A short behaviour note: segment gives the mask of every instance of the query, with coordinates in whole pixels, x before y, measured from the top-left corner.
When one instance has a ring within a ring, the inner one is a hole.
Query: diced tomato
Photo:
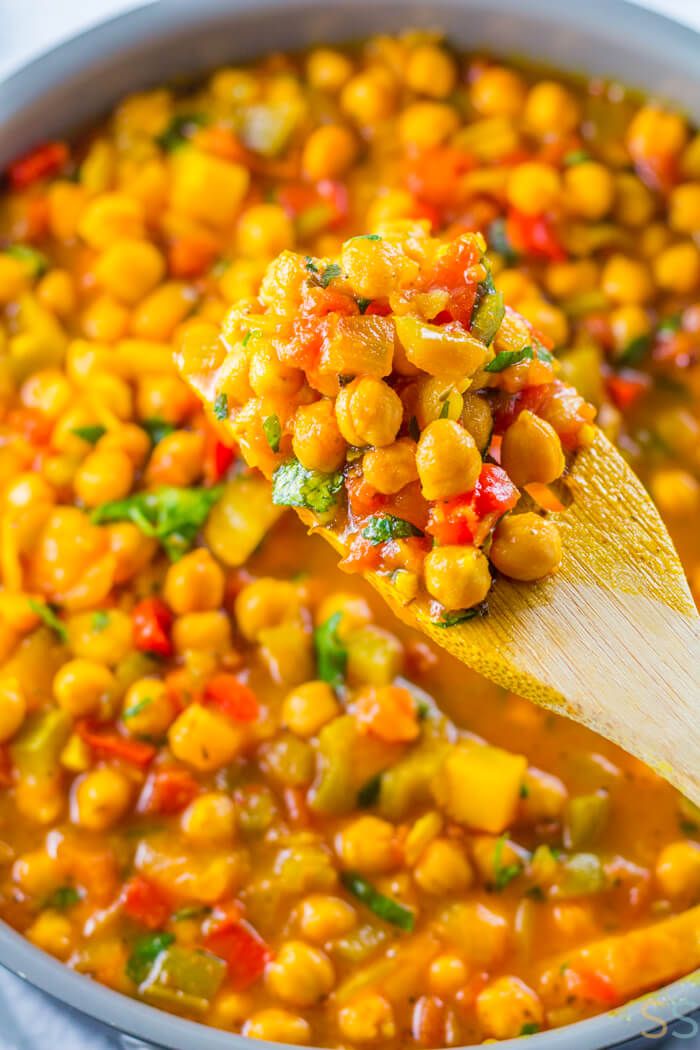
[[[441,146],[418,152],[408,160],[406,167],[406,184],[411,192],[422,202],[442,208],[456,201],[460,177],[474,168],[475,163],[470,154],[450,146]]]
[[[215,482],[221,480],[233,463],[236,457],[236,450],[229,445],[217,440],[214,444],[212,454],[212,480]]]
[[[168,919],[170,912],[170,904],[159,889],[144,877],[138,875],[131,878],[125,883],[120,898],[123,912],[130,918],[140,923],[150,929],[157,929],[162,927]]]
[[[184,279],[190,279],[200,277],[209,270],[215,259],[217,252],[216,245],[208,238],[191,234],[186,236],[178,237],[170,246],[168,253],[168,266],[170,274],[174,277]]]
[[[353,572],[365,572],[378,568],[382,560],[384,544],[376,544],[359,533],[351,542],[348,554],[339,562],[339,566],[346,571]]]
[[[609,376],[606,382],[606,388],[611,399],[617,408],[624,412],[632,408],[647,391],[651,384],[650,377],[644,373],[635,372],[630,369],[622,372]]]
[[[542,215],[530,216],[511,208],[507,214],[506,227],[508,239],[515,249],[524,254],[547,259],[554,262],[564,262],[567,258],[567,254],[557,237],[548,218]]]
[[[477,292],[478,282],[470,282],[467,277],[468,271],[480,262],[480,252],[474,236],[466,235],[448,244],[446,251],[440,255],[430,270],[423,283],[426,290],[443,289],[449,291],[449,302],[444,313],[443,321],[454,320],[469,329]]]
[[[145,784],[139,800],[138,808],[140,812],[155,813],[162,815],[170,815],[178,813],[185,809],[200,792],[200,785],[187,770],[177,767],[159,769],[151,774]]]
[[[214,707],[227,717],[236,722],[253,722],[259,717],[259,705],[257,697],[254,691],[232,674],[221,673],[212,677],[206,684],[204,694],[204,703]]]
[[[592,1002],[611,1007],[617,1005],[620,1001],[620,997],[610,977],[599,972],[588,972],[572,971],[568,984],[572,984],[578,995]]]
[[[303,316],[296,318],[292,326],[292,336],[280,346],[279,353],[280,359],[284,362],[307,371],[314,369],[318,363],[328,327],[327,322],[317,316]]]
[[[317,201],[317,196],[314,190],[310,185],[302,183],[289,183],[277,189],[277,201],[291,219],[295,218]]]
[[[354,298],[332,287],[325,288],[312,286],[306,291],[303,308],[306,314],[315,317],[323,317],[329,314],[357,315],[360,311]]]
[[[330,205],[332,214],[330,227],[335,228],[342,224],[347,218],[349,211],[349,197],[347,188],[344,183],[328,179],[324,179],[317,183],[317,191],[320,198]]]
[[[272,954],[268,946],[251,926],[243,920],[228,919],[209,933],[204,942],[204,948],[227,962],[229,978],[234,989],[241,992],[253,984],[262,976],[266,965]]]
[[[365,316],[387,316],[391,314],[391,308],[389,304],[380,300],[373,300],[367,307],[365,311]]]
[[[157,751],[156,747],[141,741],[129,739],[112,732],[103,732],[95,728],[93,724],[87,721],[81,721],[76,725],[77,732],[81,737],[94,751],[103,756],[113,757],[140,767],[146,767],[153,759]]]
[[[364,478],[361,474],[354,473],[348,476],[346,487],[349,506],[354,518],[365,518],[385,506],[388,498],[375,490]]]
[[[378,690],[373,688],[363,689],[356,698],[354,715],[361,732],[369,733],[387,742],[403,742],[413,740],[419,735],[420,730],[416,702],[409,690],[403,687],[390,685]]]
[[[431,507],[426,531],[435,538],[440,545],[469,545],[473,543],[478,521],[473,507],[472,492],[445,502],[438,502]]]
[[[60,141],[54,141],[42,145],[29,152],[11,164],[8,169],[8,176],[11,188],[15,190],[24,190],[38,180],[55,174],[61,169],[68,159],[69,153],[67,145]]]
[[[37,242],[49,232],[50,210],[48,195],[43,194],[33,195],[26,199],[24,207],[24,228],[23,239],[30,242]]]
[[[483,465],[474,490],[474,508],[479,518],[483,518],[488,514],[496,514],[500,517],[515,506],[519,498],[518,488],[513,484],[508,475],[500,466],[488,463]]]
[[[133,644],[140,651],[154,654],[166,657],[172,654],[173,649],[170,633],[173,620],[173,616],[167,605],[158,598],[148,598],[139,602],[132,611]]]
[[[37,446],[48,444],[53,430],[53,421],[37,409],[29,407],[24,407],[11,410],[7,417],[7,423],[10,428],[24,437],[31,444]]]
[[[465,545],[482,543],[497,520],[517,503],[520,494],[504,470],[495,464],[484,464],[474,489],[451,500],[434,504],[430,512],[429,522],[426,531],[435,537],[441,545]]]
[[[528,410],[537,415],[551,396],[551,384],[544,385],[528,386],[512,395],[502,395],[496,401],[494,408],[494,430],[497,435],[503,434],[523,410]]]

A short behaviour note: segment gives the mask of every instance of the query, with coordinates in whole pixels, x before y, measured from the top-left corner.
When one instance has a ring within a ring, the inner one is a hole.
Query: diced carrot
[[[69,153],[66,143],[59,141],[53,141],[42,145],[29,152],[11,164],[8,169],[8,176],[11,188],[15,190],[24,190],[38,180],[55,174],[61,169],[68,159]]]
[[[136,875],[128,880],[124,885],[120,898],[123,912],[130,918],[150,929],[157,929],[162,927],[169,917],[170,911],[170,904],[159,888],[140,875]]]
[[[229,161],[248,165],[251,160],[251,155],[232,130],[221,126],[206,126],[198,129],[194,136],[194,142],[198,148]]]
[[[7,423],[10,429],[22,435],[31,444],[36,446],[48,444],[53,430],[53,421],[37,409],[27,407],[13,409],[7,416]]]
[[[216,245],[209,239],[191,234],[187,236],[180,236],[171,243],[168,253],[168,265],[171,275],[176,278],[187,279],[200,277],[209,270],[217,255]]]
[[[232,674],[220,673],[211,678],[206,684],[204,694],[204,703],[214,707],[227,717],[236,722],[253,722],[259,717],[259,705],[257,697],[254,691]]]
[[[158,748],[141,741],[128,739],[115,733],[97,731],[89,721],[82,721],[77,723],[76,728],[82,739],[95,751],[102,756],[113,757],[140,767],[146,767],[155,756]]]
[[[150,775],[144,787],[139,800],[138,808],[140,812],[170,815],[181,812],[200,793],[200,785],[187,770],[178,767],[160,768]]]
[[[419,726],[415,701],[408,689],[400,686],[389,685],[379,688],[370,687],[362,691],[358,696],[355,703],[355,717],[361,730],[372,734],[388,742],[399,742],[414,740],[419,735]]]
[[[169,656],[172,652],[172,643],[170,634],[173,618],[172,614],[164,602],[156,598],[148,598],[139,602],[132,611],[133,639],[135,648],[141,651],[163,656]]]

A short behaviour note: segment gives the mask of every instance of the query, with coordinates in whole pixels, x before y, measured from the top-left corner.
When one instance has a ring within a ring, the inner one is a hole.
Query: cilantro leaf
[[[135,717],[150,706],[153,702],[153,697],[144,697],[136,701],[122,712],[122,717],[126,718]]]
[[[377,891],[370,882],[358,874],[351,872],[342,872],[341,881],[347,890],[369,908],[372,912],[385,921],[394,925],[405,931],[409,932],[413,930],[415,922],[415,916],[413,912],[398,902]]]
[[[378,773],[363,784],[357,795],[357,805],[361,808],[369,808],[375,804],[378,800],[381,788],[381,773]]]
[[[49,895],[44,903],[44,906],[55,910],[64,911],[78,903],[81,899],[81,893],[73,886],[69,885],[65,885],[57,888]]]
[[[176,429],[173,424],[164,420],[157,418],[153,418],[140,421],[140,426],[148,433],[149,437],[154,445],[158,443],[170,434]]]
[[[103,610],[96,610],[93,614],[91,620],[91,626],[92,630],[100,633],[106,629],[109,624],[110,619],[108,611]]]
[[[268,444],[273,452],[277,452],[279,448],[281,436],[281,427],[279,419],[277,415],[270,415],[263,420],[263,430]]]
[[[554,357],[542,346],[527,346],[515,351],[501,351],[488,363],[484,366],[484,370],[490,373],[499,373],[524,361],[537,359],[546,363],[552,363]]]
[[[473,335],[489,347],[500,327],[505,315],[505,305],[502,293],[496,289],[491,271],[486,259],[482,257],[482,263],[486,268],[487,274],[485,279],[478,284],[476,301],[472,313],[470,329]]]
[[[262,333],[260,329],[251,329],[246,331],[240,344],[245,348],[248,344],[251,338],[255,338],[259,337]]]
[[[536,1034],[540,1031],[540,1026],[535,1022],[527,1022],[522,1025],[520,1032],[520,1036],[524,1036]]]
[[[644,357],[651,346],[651,337],[649,333],[644,333],[630,340],[630,341],[616,359],[616,365],[631,366],[638,364]]]
[[[172,486],[165,486],[155,490],[135,494],[125,499],[109,502],[96,507],[92,512],[91,519],[96,525],[119,521],[130,521],[137,525],[146,536],[158,539],[169,558],[174,562],[189,550],[212,507],[221,496],[224,487],[200,488],[180,488]]]
[[[34,613],[40,617],[44,624],[55,632],[61,642],[65,644],[68,640],[67,630],[64,624],[58,617],[53,609],[47,603],[31,598],[28,601],[29,606]]]
[[[370,541],[373,546],[395,539],[422,535],[421,531],[406,520],[387,514],[370,517],[361,535]]]
[[[222,421],[226,419],[228,415],[228,398],[226,393],[221,393],[216,396],[213,407],[213,412],[214,416],[217,420]]]
[[[210,915],[213,909],[209,906],[205,905],[189,905],[181,908],[172,913],[171,919],[175,922],[200,918]]]
[[[334,687],[340,686],[344,679],[347,661],[347,649],[338,636],[338,626],[342,618],[342,612],[337,612],[315,629],[313,639],[316,657],[318,677]]]
[[[329,263],[320,271],[311,257],[306,257],[305,262],[305,268],[310,275],[309,282],[324,289],[328,287],[332,280],[340,276],[342,272],[340,265],[337,263]]]
[[[15,244],[8,246],[4,253],[27,265],[31,272],[32,277],[37,278],[46,273],[49,268],[49,261],[43,253],[28,245],[22,244]]]
[[[576,165],[587,162],[591,160],[591,156],[585,149],[579,149],[570,151],[564,155],[563,162],[566,167],[576,166]]]
[[[437,620],[432,621],[435,626],[442,628],[448,628],[473,619],[479,617],[485,617],[488,613],[488,603],[485,601],[477,605],[468,609],[442,613],[444,614]]]
[[[487,235],[487,241],[490,248],[495,252],[499,253],[507,264],[512,264],[518,260],[519,254],[510,241],[507,230],[507,225],[506,220],[502,217],[498,217],[491,222],[488,228]]]
[[[99,439],[106,433],[106,428],[98,423],[94,425],[89,425],[72,428],[71,432],[82,440],[90,444],[96,444]]]
[[[290,459],[277,468],[273,475],[273,504],[306,508],[318,514],[324,514],[333,508],[338,502],[337,496],[343,485],[343,475],[337,472],[329,474],[307,469],[297,459]]]
[[[187,142],[196,128],[206,123],[206,115],[199,113],[191,114],[177,114],[173,116],[163,131],[155,137],[156,143],[166,152],[171,152],[179,148]]]
[[[503,850],[506,842],[505,834],[499,837],[495,844],[493,858],[493,882],[494,888],[498,891],[503,890],[511,881],[522,873],[523,867],[520,863],[503,864],[502,859]]]
[[[439,415],[439,419],[445,419],[449,418],[450,405],[449,402],[449,397],[443,401]]]
[[[356,300],[360,313],[364,315],[367,309],[371,303],[373,299],[362,297],[360,297]]]
[[[173,934],[162,931],[158,931],[146,935],[137,939],[133,945],[126,966],[126,974],[137,985],[141,984],[148,975],[152,965],[160,954],[174,942],[175,938]]]

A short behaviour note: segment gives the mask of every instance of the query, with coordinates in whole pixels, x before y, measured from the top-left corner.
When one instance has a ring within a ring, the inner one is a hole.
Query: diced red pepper
[[[158,598],[148,598],[139,602],[132,611],[133,644],[140,651],[154,654],[166,657],[172,654],[173,649],[170,633],[174,616],[166,604]]]
[[[213,479],[215,482],[220,480],[226,473],[235,460],[236,452],[234,448],[217,440],[214,445],[212,457],[213,463]]]
[[[484,464],[474,489],[451,500],[434,504],[430,512],[429,522],[426,531],[434,536],[441,545],[465,545],[482,543],[497,520],[518,502],[519,491],[502,468],[494,464]]]
[[[606,387],[609,395],[616,407],[624,412],[632,408],[647,391],[651,383],[650,377],[645,374],[629,370],[609,376],[606,382]]]
[[[189,279],[200,277],[209,270],[216,257],[217,251],[216,245],[210,239],[194,234],[176,238],[170,246],[168,252],[168,268],[171,275],[176,278]]]
[[[90,722],[84,721],[77,723],[77,731],[83,740],[95,751],[101,755],[118,759],[140,767],[145,767],[152,761],[157,752],[156,747],[141,741],[125,738],[116,733],[97,731]]]
[[[131,878],[125,883],[120,898],[123,912],[130,918],[150,929],[157,929],[162,927],[168,919],[171,910],[169,902],[155,885],[140,875]]]
[[[617,1005],[620,1001],[620,997],[610,977],[599,972],[588,972],[572,971],[568,983],[573,986],[578,995],[587,1000],[610,1007]]]
[[[420,151],[407,162],[406,171],[406,184],[412,193],[423,203],[441,208],[453,203],[457,197],[460,177],[474,168],[475,163],[470,154],[450,146],[440,146],[432,149]]]
[[[474,490],[474,508],[479,518],[483,518],[488,514],[496,514],[500,517],[515,506],[519,498],[519,491],[510,479],[507,473],[499,466],[492,464],[484,464],[482,468]]]
[[[346,483],[346,487],[349,505],[352,515],[356,518],[364,518],[374,513],[387,504],[387,497],[377,491],[366,481],[362,475],[357,473],[349,475]]]
[[[139,812],[155,813],[162,815],[170,815],[178,813],[185,809],[200,792],[200,785],[187,770],[177,767],[159,769],[150,775],[142,791],[138,806]]]
[[[377,544],[366,538],[360,533],[352,541],[347,555],[339,562],[339,566],[345,571],[354,572],[363,572],[377,569],[382,561],[384,544]]]
[[[365,316],[387,316],[391,314],[391,308],[389,304],[380,300],[373,300],[367,307],[365,311]]]
[[[25,407],[11,410],[7,417],[7,424],[13,430],[21,434],[30,444],[38,446],[47,444],[51,438],[54,422],[36,408]]]
[[[253,722],[259,717],[259,705],[257,697],[254,691],[232,674],[221,673],[212,677],[205,686],[204,699],[205,704],[214,707],[227,717],[236,722]]]
[[[69,153],[67,145],[60,141],[54,141],[42,145],[29,152],[11,164],[8,169],[8,176],[10,185],[13,190],[24,190],[38,180],[55,174],[61,169],[68,159]]]
[[[527,215],[512,208],[508,211],[506,228],[508,239],[515,249],[524,254],[547,259],[554,262],[562,262],[567,260],[567,253],[559,241],[547,217],[542,215]]]
[[[436,503],[430,510],[429,519],[426,531],[435,538],[440,545],[468,545],[473,544],[478,522],[473,506],[472,492],[445,502]]]
[[[328,179],[324,179],[317,183],[317,190],[319,197],[329,205],[332,211],[331,228],[337,228],[346,220],[349,212],[349,197],[347,188],[344,183]]]
[[[242,991],[254,984],[263,974],[267,963],[272,956],[269,947],[247,922],[234,920],[225,920],[221,925],[208,934],[204,942],[205,948],[227,962],[230,982],[235,990]]]
[[[445,310],[439,315],[442,321],[457,321],[468,329],[470,325],[478,288],[478,282],[468,280],[468,271],[480,262],[480,252],[474,237],[465,236],[450,243],[444,253],[440,255],[426,277],[424,284],[425,290],[443,289],[449,292],[449,301]]]

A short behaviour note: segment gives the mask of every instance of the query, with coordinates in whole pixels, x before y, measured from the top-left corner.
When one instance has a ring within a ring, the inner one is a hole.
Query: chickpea
[[[165,270],[165,262],[161,253],[151,242],[138,240],[123,240],[110,245],[98,259],[94,269],[95,278],[101,286],[118,300],[127,304],[133,304],[144,298],[146,294],[154,289],[163,278]]]
[[[40,302],[50,310],[58,317],[63,320],[67,319],[75,311],[77,299],[75,284],[72,276],[68,271],[61,269],[53,269],[40,280],[37,289],[37,296]]]
[[[187,487],[196,482],[201,476],[204,460],[204,434],[199,431],[178,430],[165,436],[154,448],[146,471],[147,480],[152,484]]]
[[[491,578],[488,565],[488,561],[481,551],[472,547],[444,546],[433,548],[426,557],[424,564],[425,582],[428,592],[448,610],[457,610],[471,607],[484,600],[491,586]]]
[[[700,231],[700,182],[681,184],[673,188],[670,194],[669,205],[669,225],[678,233],[691,235]]]
[[[48,910],[41,913],[34,921],[26,931],[26,937],[38,947],[62,960],[67,959],[72,952],[75,939],[70,919],[56,911]]]
[[[21,889],[23,893],[33,897],[45,897],[60,884],[61,872],[57,860],[48,853],[44,847],[19,855],[12,867],[12,880]]]
[[[453,107],[443,103],[425,102],[418,102],[406,107],[399,116],[398,127],[399,138],[404,145],[421,149],[430,149],[441,144],[457,131],[460,121],[458,113]]]
[[[198,404],[185,382],[175,375],[145,375],[138,380],[136,406],[138,417],[142,420],[159,420],[176,425],[181,424],[198,408]]]
[[[523,819],[533,823],[541,821],[559,820],[562,816],[568,795],[566,787],[560,778],[534,767],[529,767],[524,777],[523,784],[523,796],[520,803],[520,814]]]
[[[367,815],[356,818],[345,826],[337,835],[335,845],[336,851],[345,869],[360,871],[364,873],[384,873],[395,869],[400,861],[400,852],[397,844],[395,827],[390,823],[377,817]]]
[[[700,895],[700,845],[694,842],[682,840],[668,844],[661,850],[656,863],[656,878],[664,893],[673,898],[686,897],[693,900]]]
[[[357,924],[357,915],[352,905],[340,898],[326,895],[316,894],[303,900],[300,907],[299,922],[301,931],[306,938],[316,943],[321,944],[350,932]]]
[[[0,681],[0,743],[11,739],[22,726],[27,712],[27,703],[25,695],[17,679],[6,675]]]
[[[366,599],[361,596],[346,592],[339,591],[331,594],[320,603],[316,612],[315,621],[317,625],[323,624],[337,613],[341,614],[337,629],[339,636],[344,642],[355,628],[364,626],[371,623],[372,617],[372,612]]]
[[[338,51],[326,48],[317,48],[308,56],[306,72],[309,82],[314,89],[335,93],[339,91],[352,75],[353,69],[352,63],[347,56]]]
[[[471,434],[459,424],[449,419],[438,419],[428,425],[419,438],[416,451],[416,464],[423,494],[427,500],[446,500],[473,489],[481,469],[482,460]]]
[[[159,678],[148,676],[136,680],[129,687],[124,698],[121,716],[128,731],[134,735],[159,737],[168,729],[174,718],[176,713],[165,683]]]
[[[242,1033],[244,1037],[279,1043],[297,1045],[309,1045],[311,1038],[311,1030],[307,1021],[302,1017],[281,1009],[269,1008],[256,1012],[243,1024]]]
[[[565,467],[565,459],[558,435],[551,424],[525,409],[504,433],[501,452],[501,464],[516,485],[520,487],[532,482],[548,484],[560,477]]]
[[[401,424],[403,413],[403,405],[395,391],[380,379],[368,376],[355,379],[340,390],[335,405],[336,418],[340,432],[348,444],[358,447],[363,447],[368,445],[383,446],[391,444],[394,440]]]
[[[181,817],[181,826],[183,832],[189,840],[199,846],[221,846],[230,845],[235,835],[237,820],[236,805],[230,796],[222,792],[208,792],[193,800],[187,807]]]
[[[547,266],[545,282],[547,290],[551,296],[557,299],[567,299],[579,294],[592,291],[596,288],[599,282],[599,270],[597,265],[594,261],[586,259],[556,263],[552,263]]]
[[[694,514],[700,505],[700,484],[692,474],[681,468],[668,468],[663,470],[659,470],[652,476],[650,486],[653,498],[662,513],[667,516],[685,517]]]
[[[96,713],[107,704],[114,695],[116,688],[116,679],[110,670],[100,663],[89,660],[77,658],[69,661],[60,668],[53,680],[53,692],[58,705],[75,717],[80,717]]]
[[[653,284],[648,269],[644,263],[620,254],[614,254],[606,263],[603,270],[601,280],[603,293],[612,301],[621,304],[642,304],[648,301],[653,295]]]
[[[172,636],[175,648],[178,653],[209,650],[211,654],[223,654],[231,648],[231,625],[226,612],[218,610],[187,613],[180,616],[174,621]]]
[[[338,1015],[338,1026],[343,1037],[353,1043],[375,1043],[382,1040],[392,1040],[397,1032],[391,1003],[378,993],[366,992],[355,998],[349,1003],[341,1008]]]
[[[461,418],[462,426],[471,435],[478,450],[483,455],[490,443],[493,429],[493,419],[490,407],[486,400],[478,395],[467,391],[463,396],[463,404]]]
[[[291,367],[281,362],[272,347],[267,344],[255,349],[250,358],[248,379],[252,390],[261,398],[272,397],[290,398],[300,390],[304,381],[303,373],[300,369]]]
[[[554,138],[564,136],[575,129],[580,118],[579,106],[575,98],[567,89],[557,82],[543,80],[534,85],[528,92],[524,112],[524,121],[539,138]]]
[[[36,408],[43,414],[54,420],[59,418],[69,407],[74,392],[70,382],[62,372],[50,368],[32,373],[23,383],[20,389],[20,398],[24,406],[31,408]]]
[[[197,297],[194,289],[189,285],[182,282],[166,281],[157,287],[137,304],[133,311],[130,324],[130,334],[139,339],[152,340],[158,342],[171,340],[176,327],[183,322],[194,306]]]
[[[103,831],[117,823],[129,808],[132,796],[132,786],[130,780],[117,770],[109,767],[102,767],[85,774],[75,782],[71,802],[71,817],[73,822],[88,830]]]
[[[98,440],[96,447],[97,452],[118,451],[127,455],[135,469],[141,469],[151,450],[151,441],[146,431],[141,427],[132,423],[126,423],[109,430]]]
[[[406,388],[406,415],[414,414],[420,431],[425,430],[430,423],[440,419],[459,420],[464,404],[463,397],[458,387],[452,381],[435,376],[430,376],[421,378]],[[415,391],[415,406],[412,405],[412,391]]]
[[[294,246],[295,239],[294,228],[291,220],[281,206],[273,203],[255,204],[245,210],[238,221],[237,242],[241,255],[251,258],[262,258],[269,259]]]
[[[574,214],[593,221],[600,219],[608,213],[614,201],[615,186],[612,174],[604,165],[593,161],[586,161],[571,166],[564,172],[564,191],[566,207]]]
[[[93,612],[84,612],[70,617],[66,625],[68,633],[69,644],[75,656],[100,663],[113,668],[132,650],[133,629],[130,616],[122,610],[115,608],[111,610],[97,622]]]
[[[95,507],[102,503],[120,499],[128,494],[133,483],[134,473],[132,462],[126,454],[117,450],[105,451],[96,450],[87,456],[78,469],[74,479],[74,487],[77,498],[89,507]]]
[[[333,690],[328,684],[322,681],[308,681],[291,690],[284,699],[282,710],[282,724],[297,735],[305,738],[314,736],[322,727],[341,712]]]
[[[434,98],[446,98],[454,89],[457,78],[457,70],[453,58],[442,48],[434,44],[423,44],[413,49],[409,55],[405,71],[406,85],[414,92]]]
[[[653,264],[654,277],[658,286],[664,289],[680,294],[692,293],[700,284],[700,252],[694,243],[689,240],[671,246],[660,252]]]
[[[678,114],[666,112],[653,104],[641,106],[628,126],[626,140],[629,151],[636,160],[642,160],[654,156],[675,156],[683,150],[688,138],[688,130],[684,120]]]
[[[636,228],[648,225],[656,209],[655,197],[645,184],[635,175],[623,172],[615,175],[615,197],[613,213],[616,220],[624,226]]]
[[[647,311],[641,306],[633,304],[618,307],[609,314],[609,319],[616,351],[623,353],[633,342],[641,337],[648,335],[651,329],[651,325]]]
[[[395,106],[395,91],[387,78],[380,76],[376,71],[370,70],[353,76],[343,87],[340,98],[342,110],[360,126],[372,125],[388,118],[393,113]]]
[[[81,215],[78,227],[79,235],[94,249],[104,249],[116,242],[125,238],[140,238],[144,231],[144,217],[141,203],[126,194],[117,192],[100,194],[87,204]]]
[[[342,245],[341,254],[341,266],[357,295],[372,299],[389,297],[399,287],[403,287],[415,279],[419,271],[418,263],[403,252],[400,246],[383,237],[375,240],[360,236],[351,238]]]
[[[261,578],[245,586],[238,594],[235,601],[235,614],[239,630],[247,640],[254,641],[265,628],[277,626],[287,621],[297,620],[300,614],[301,602],[298,588],[289,582],[270,578]]]
[[[347,660],[347,679],[353,685],[373,685],[378,687],[390,684],[400,672],[403,661],[403,648],[397,636],[371,623],[365,626],[356,628],[346,635]]]
[[[158,545],[156,540],[145,536],[137,526],[129,522],[115,522],[104,527],[109,539],[109,550],[114,556],[116,563],[114,574],[114,583],[123,583],[130,580],[147,566],[157,551]]]
[[[416,444],[411,438],[402,438],[392,444],[380,449],[374,449],[365,453],[362,462],[363,478],[378,492],[389,495],[399,492],[403,487],[419,478],[416,463]]]
[[[17,510],[32,508],[42,504],[49,505],[55,503],[56,495],[51,485],[39,475],[34,473],[19,473],[6,487],[4,493],[4,501],[7,507]]]
[[[454,994],[466,985],[468,974],[467,968],[463,959],[457,955],[445,953],[435,957],[430,965],[428,977],[431,992],[436,995],[448,997]]]
[[[326,124],[318,127],[311,133],[304,144],[301,161],[304,174],[312,181],[324,179],[334,179],[342,176],[354,162],[357,154],[357,144],[354,134],[346,126],[339,124]]]
[[[325,397],[320,400],[297,408],[294,418],[292,447],[296,457],[307,469],[330,473],[339,469],[344,464],[347,445],[338,426],[333,402]]]
[[[208,550],[199,547],[168,567],[163,588],[163,598],[176,615],[221,608],[223,602],[225,581],[223,571]]]
[[[527,1023],[541,1027],[544,1017],[542,1005],[536,993],[519,978],[512,976],[504,976],[492,981],[476,996],[476,1015],[485,1035],[500,1040],[518,1037]]]
[[[518,304],[518,311],[533,325],[551,339],[554,346],[558,347],[566,345],[568,338],[569,326],[566,314],[563,310],[539,297],[533,300],[521,300]]]
[[[525,162],[513,168],[507,186],[507,196],[510,204],[527,215],[536,215],[551,209],[558,203],[562,191],[561,180],[558,172],[551,166],[538,162]]]
[[[265,974],[265,980],[268,990],[283,1002],[292,1005],[307,1007],[313,1006],[326,996],[333,988],[335,981],[333,966],[328,958],[323,952],[300,941],[288,941],[281,946],[274,960],[268,964]]]
[[[181,761],[204,773],[215,771],[231,763],[240,754],[248,739],[247,727],[242,723],[236,723],[215,711],[196,703],[192,703],[179,715],[169,729],[168,736],[169,747],[173,755]]]
[[[442,838],[436,838],[427,846],[414,869],[414,879],[425,892],[436,895],[444,895],[461,892],[470,886],[473,878],[471,867],[463,848],[456,842]]]
[[[562,550],[561,539],[557,527],[553,522],[534,513],[510,515],[503,519],[497,527],[489,553],[489,557],[494,566],[505,575],[518,580],[533,581],[555,572],[561,562]]]
[[[507,68],[499,66],[489,66],[479,75],[470,88],[470,99],[475,109],[485,117],[518,117],[524,105],[526,94],[526,86],[519,74]]]
[[[81,318],[81,332],[88,339],[105,343],[112,343],[124,337],[127,333],[129,321],[129,311],[125,306],[108,294],[101,294],[93,298],[83,312]]]

